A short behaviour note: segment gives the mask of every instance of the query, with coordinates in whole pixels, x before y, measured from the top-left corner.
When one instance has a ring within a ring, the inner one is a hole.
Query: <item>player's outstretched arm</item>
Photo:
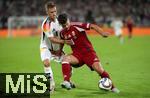
[[[73,42],[70,40],[64,40],[57,37],[49,37],[49,40],[54,43],[58,44],[62,44],[73,45]]]
[[[91,23],[90,29],[92,29],[99,33],[100,35],[104,37],[108,37],[109,35],[109,33],[103,31],[98,25],[92,24]]]

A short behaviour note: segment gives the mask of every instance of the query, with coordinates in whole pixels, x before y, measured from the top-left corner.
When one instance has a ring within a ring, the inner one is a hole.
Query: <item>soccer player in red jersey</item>
[[[83,66],[81,65],[86,64],[90,69],[95,71],[103,78],[105,77],[110,79],[110,77],[109,75],[103,68],[95,51],[90,41],[88,39],[85,30],[89,30],[92,29],[99,33],[101,36],[106,37],[110,34],[103,31],[99,26],[93,24],[85,23],[78,23],[70,24],[69,18],[68,18],[67,14],[63,13],[58,16],[58,20],[61,25],[62,25],[63,29],[60,33],[62,39],[67,40],[73,40],[71,41],[75,44],[74,45],[70,45],[73,53],[69,55],[67,55],[63,58],[62,63],[62,69],[64,80],[63,84],[62,82],[62,87],[64,87],[68,89],[71,89],[70,79],[71,77],[71,66],[78,67]],[[119,93],[119,90],[113,85],[111,89],[112,93],[113,92]]]
[[[130,15],[128,18],[127,16],[126,25],[128,29],[129,36],[128,36],[130,40],[132,37],[133,27],[134,23],[132,18],[131,17]]]

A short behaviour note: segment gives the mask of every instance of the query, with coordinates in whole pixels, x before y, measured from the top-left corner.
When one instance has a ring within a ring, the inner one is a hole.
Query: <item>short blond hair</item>
[[[45,9],[48,10],[49,8],[53,8],[56,7],[55,3],[53,2],[47,2],[45,5]]]

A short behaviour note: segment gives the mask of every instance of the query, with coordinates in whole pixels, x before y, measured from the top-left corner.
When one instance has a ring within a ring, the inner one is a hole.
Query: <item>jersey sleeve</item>
[[[42,29],[46,36],[49,37],[54,37],[54,34],[52,33],[51,24],[50,22],[44,22],[42,26]]]
[[[76,22],[72,22],[71,25],[73,25],[79,28],[81,28],[85,30],[90,30],[90,26],[91,24],[90,23],[86,23]]]

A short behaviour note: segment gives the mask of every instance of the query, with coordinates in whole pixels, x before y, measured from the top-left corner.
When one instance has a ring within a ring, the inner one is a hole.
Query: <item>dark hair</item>
[[[47,9],[56,7],[55,3],[53,2],[48,2],[45,4],[45,8],[47,11]]]
[[[68,15],[65,13],[63,13],[59,15],[58,18],[58,22],[62,25],[66,23],[68,18]]]

